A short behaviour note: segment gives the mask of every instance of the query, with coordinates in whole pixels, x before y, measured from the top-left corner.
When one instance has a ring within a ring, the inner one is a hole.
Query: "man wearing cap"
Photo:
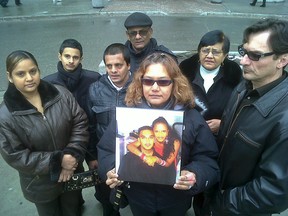
[[[177,62],[177,57],[169,49],[162,45],[158,45],[156,39],[152,38],[153,30],[151,27],[153,23],[150,17],[143,13],[135,12],[128,16],[124,24],[125,28],[127,29],[126,34],[128,38],[127,42],[125,44],[129,49],[131,61],[130,62],[130,71],[133,73],[138,69],[140,64],[145,57],[152,53],[157,52],[163,52],[172,55]]]

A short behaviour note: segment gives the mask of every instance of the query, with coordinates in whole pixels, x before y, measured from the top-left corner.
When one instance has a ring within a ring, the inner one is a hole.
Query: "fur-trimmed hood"
[[[225,59],[222,66],[221,64],[220,71],[221,74],[222,72],[223,79],[226,83],[230,85],[235,86],[239,83],[242,78],[242,73],[241,69],[237,63],[226,58]],[[187,77],[190,82],[194,79],[196,75],[199,71],[200,66],[199,59],[199,54],[196,54],[191,57],[181,62],[179,66],[183,74]]]
[[[196,109],[201,113],[206,120],[213,119],[221,119],[222,114],[224,110],[226,104],[234,88],[239,84],[242,79],[242,71],[240,67],[237,63],[232,61],[228,59],[225,59],[219,70],[218,75],[214,78],[214,82],[207,92],[204,87],[204,81],[200,74],[200,69],[199,56],[200,55],[196,54],[191,57],[181,62],[180,67],[183,73],[188,79],[193,89],[195,96]]]
[[[21,111],[35,109],[33,105],[29,103],[21,93],[15,86],[14,84],[10,83],[9,82],[8,88],[4,95],[4,101],[8,109],[11,113],[17,111]],[[59,92],[56,87],[42,80],[41,79],[38,89],[40,96],[42,100],[43,106],[46,104],[58,95],[59,95]]]

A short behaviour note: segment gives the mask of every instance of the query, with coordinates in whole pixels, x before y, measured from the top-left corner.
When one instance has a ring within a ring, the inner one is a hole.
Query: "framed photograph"
[[[183,123],[184,113],[183,111],[149,109],[129,108],[117,107],[116,110],[117,130],[116,145],[116,171],[119,175],[119,179],[125,181],[129,181],[158,184],[173,185],[176,181],[180,174],[181,157],[182,135],[184,127]]]

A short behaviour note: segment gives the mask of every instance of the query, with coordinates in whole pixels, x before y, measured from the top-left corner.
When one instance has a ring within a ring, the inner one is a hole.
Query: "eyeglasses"
[[[211,52],[213,56],[218,56],[222,54],[224,52],[220,51],[216,50],[217,49],[204,48],[200,50],[204,55],[207,55]]]
[[[239,54],[243,57],[247,54],[248,58],[253,61],[259,61],[259,59],[265,57],[270,56],[274,54],[274,52],[264,53],[262,54],[250,51],[248,51],[242,46],[244,45],[240,45],[239,47],[238,45],[238,50]]]
[[[135,31],[129,31],[128,29],[127,33],[129,36],[135,38],[137,35],[138,34],[142,37],[148,36],[147,35],[149,31],[148,29],[141,29],[143,30]]]
[[[156,80],[144,78],[141,79],[143,85],[149,86],[153,86],[156,81],[157,85],[162,87],[164,86],[168,86],[172,83],[174,82],[171,80]]]

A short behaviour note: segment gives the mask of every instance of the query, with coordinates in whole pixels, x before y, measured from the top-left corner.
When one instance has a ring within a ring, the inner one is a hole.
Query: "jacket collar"
[[[264,117],[268,116],[271,111],[276,107],[283,98],[287,97],[288,93],[288,87],[287,89],[288,83],[288,78],[287,76],[284,80],[275,87],[269,91],[253,103],[255,107],[261,114]],[[245,95],[246,89],[246,81],[242,81],[242,83],[238,86],[237,87],[237,91],[241,98]]]
[[[15,86],[14,84],[9,83],[8,88],[5,93],[4,96],[4,101],[7,107],[10,112],[21,111],[35,109],[35,107],[30,103],[26,100],[26,99]],[[59,94],[58,90],[52,85],[42,80],[41,79],[38,89],[42,102],[43,106],[49,101],[54,98]]]
[[[130,53],[131,54],[135,56],[147,56],[151,51],[152,50],[156,47],[157,47],[157,42],[155,38],[151,38],[149,43],[139,52],[136,52],[132,45],[132,44],[128,39],[125,44],[128,48]]]
[[[236,69],[237,63],[231,61],[226,58],[225,59],[222,66],[220,67],[218,75],[214,78],[217,80],[221,78],[222,77],[225,81],[225,82],[229,83],[234,86],[235,85],[239,82],[240,77],[238,76],[242,76],[242,75],[238,73],[239,68]],[[199,73],[200,67],[199,59],[199,55],[197,53],[190,58],[191,64],[191,75],[190,73],[191,80],[195,80],[194,79],[197,73]]]
[[[108,74],[107,73],[103,75],[102,76],[99,81],[100,82],[104,83],[104,85],[108,84],[110,87],[111,88],[116,90],[116,89],[112,84],[108,77]],[[133,76],[132,76],[131,72],[128,73],[130,73],[129,77],[127,81],[120,91],[122,91],[124,88],[125,92],[126,90],[132,81]]]

